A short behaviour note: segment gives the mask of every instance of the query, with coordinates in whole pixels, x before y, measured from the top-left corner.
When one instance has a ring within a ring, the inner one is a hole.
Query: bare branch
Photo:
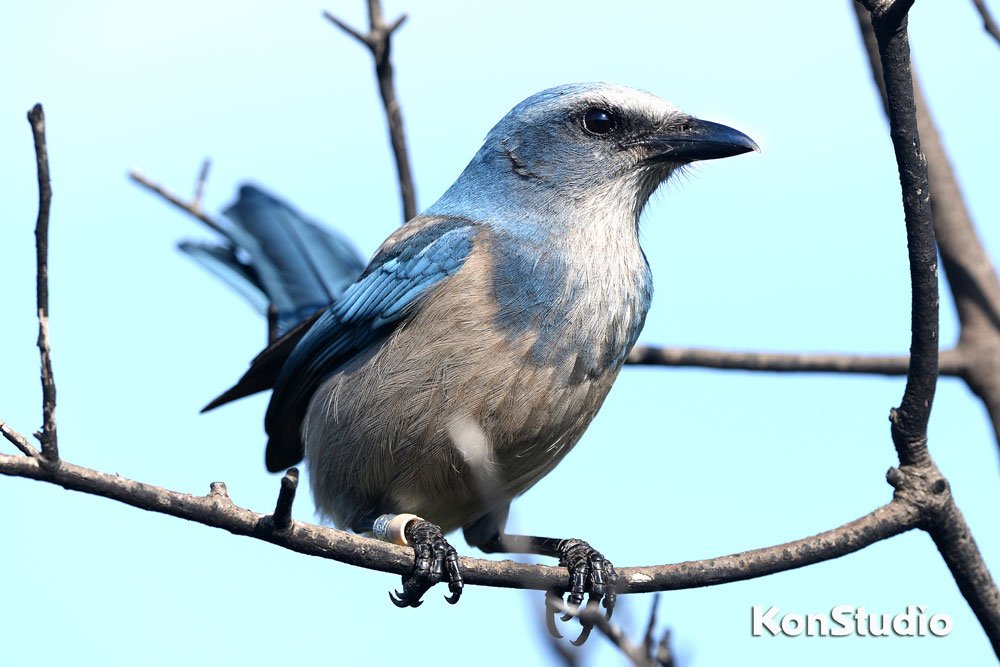
[[[388,24],[384,22],[380,0],[368,0],[370,30],[367,34],[362,34],[329,12],[324,12],[325,17],[343,31],[367,47],[373,54],[376,76],[388,126],[390,140],[397,169],[399,189],[402,203],[403,222],[407,221],[417,214],[416,195],[411,173],[400,104],[396,98],[391,60],[390,56],[392,35],[407,19],[406,13]]]
[[[984,1],[986,0],[972,0],[981,17],[983,22],[984,30],[996,40],[1000,45],[1000,28],[992,16]]]
[[[809,353],[771,353],[719,350],[700,348],[666,348],[638,345],[631,350],[626,363],[633,365],[651,365],[792,373],[797,372],[819,372],[869,374],[896,376],[906,374],[910,357],[903,355],[864,355]],[[962,375],[967,365],[961,350],[955,349],[941,352],[941,373],[947,375]]]
[[[336,530],[294,520],[288,530],[278,530],[270,516],[243,509],[230,502],[221,482],[213,485],[213,492],[206,496],[189,495],[63,462],[57,469],[41,465],[37,459],[0,454],[0,474],[29,478],[56,484],[70,490],[94,494],[150,511],[171,515],[272,543],[297,552],[385,572],[407,574],[413,570],[413,550]],[[619,593],[638,593],[701,587],[755,578],[800,567],[850,554],[878,541],[897,535],[920,525],[924,515],[915,503],[922,502],[926,494],[912,492],[904,500],[896,500],[853,522],[815,536],[780,545],[705,560],[666,565],[619,568]],[[565,568],[513,562],[460,558],[464,582],[474,585],[541,590],[562,590],[568,581]]]
[[[50,175],[46,143],[44,110],[41,104],[36,104],[26,115],[32,128],[36,158],[39,195],[39,207],[35,230],[36,242],[36,267],[37,314],[39,326],[37,345],[39,349],[41,365],[41,381],[43,397],[43,425],[40,435],[42,455],[51,464],[59,461],[56,422],[56,387],[52,368],[49,332],[48,255],[48,235],[51,199]]]
[[[26,438],[12,428],[5,422],[0,419],[0,433],[20,451],[27,456],[34,457],[38,455],[37,451]]]
[[[357,31],[351,26],[327,11],[323,11],[324,17],[334,24],[343,31],[370,49],[374,51],[375,48],[369,36],[361,33]]]
[[[890,538],[919,526],[922,520],[918,507],[915,503],[894,501],[854,521],[816,535],[784,544],[704,560],[637,568],[622,568],[618,570],[628,587],[619,586],[623,592],[634,593],[686,589],[752,579],[825,561],[853,553],[879,541]]]
[[[280,531],[286,530],[292,525],[292,519],[291,512],[293,503],[299,480],[299,472],[297,468],[293,467],[286,472],[281,481],[281,485],[275,509],[272,515],[272,520],[275,528]]]
[[[930,535],[953,576],[958,587],[982,626],[996,654],[1000,658],[1000,593],[984,561],[967,523],[949,493],[949,502],[937,513],[929,531]]]
[[[891,413],[892,435],[902,466],[889,472],[889,482],[897,488],[895,501],[902,499],[914,500],[910,495],[916,488],[923,497],[914,502],[923,509],[926,518],[921,527],[929,532],[959,587],[990,640],[996,654],[1000,657],[1000,595],[965,521],[950,493],[949,486],[927,451],[927,428],[937,377],[938,303],[935,236],[932,218],[927,163],[920,146],[913,78],[910,68],[906,12],[912,3],[903,0],[881,3],[870,0],[864,3],[870,10],[871,28],[865,24],[869,18],[859,11],[859,22],[870,46],[872,33],[877,43],[880,65],[884,90],[884,97],[900,178],[907,232],[912,291],[911,360],[906,389],[900,407]]]
[[[898,167],[906,225],[912,294],[911,305],[911,355],[906,387],[900,406],[891,413],[893,439],[903,465],[927,463],[926,433],[938,375],[938,347],[939,343],[937,254],[930,201],[930,191],[926,160],[921,150],[916,117],[907,33],[907,11],[913,0],[900,0],[882,4],[869,0],[866,4],[871,12],[872,23],[879,50],[888,102],[890,133]]]
[[[649,661],[660,667],[674,667],[674,662],[672,652],[670,648],[670,629],[664,630],[657,641],[655,634],[660,598],[660,594],[656,593],[653,597],[649,618],[643,643],[643,650]]]
[[[177,195],[166,188],[151,180],[137,170],[133,169],[128,174],[130,179],[161,197],[178,208],[188,213],[202,222],[215,231],[225,236],[229,236],[222,225],[204,212],[200,205],[200,196],[197,191],[201,186],[196,187],[196,199],[191,201],[185,201]],[[207,160],[202,167],[201,174],[207,175]]]
[[[918,79],[914,73],[913,82],[918,128],[928,167],[934,228],[943,267],[961,325],[960,344],[962,367],[959,372],[971,389],[984,403],[989,413],[997,440],[1000,445],[1000,307],[1000,281],[973,224],[960,187],[923,93]],[[887,113],[888,109],[877,42],[868,13],[853,2],[864,45],[869,58],[872,74]],[[941,354],[941,374],[951,374],[946,352]]]
[[[210,158],[205,158],[203,162],[196,181],[195,191],[191,203],[198,211],[202,209],[201,205],[204,193],[206,183],[211,164]]]

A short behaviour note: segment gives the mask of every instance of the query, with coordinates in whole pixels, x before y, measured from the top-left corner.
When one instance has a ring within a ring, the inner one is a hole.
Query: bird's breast
[[[576,382],[585,377],[598,377],[620,367],[642,328],[651,298],[651,280],[648,265],[636,239],[593,235],[597,238],[565,238],[551,245],[519,242],[497,235],[493,242],[492,292],[497,306],[495,320],[498,329],[512,341],[532,337],[531,362],[542,367],[569,367],[567,381]]]

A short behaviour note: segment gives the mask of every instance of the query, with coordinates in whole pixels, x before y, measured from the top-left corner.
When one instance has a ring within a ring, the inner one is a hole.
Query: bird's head
[[[694,161],[733,156],[758,149],[756,143],[746,135],[727,126],[697,119],[655,95],[628,87],[599,83],[565,85],[538,92],[516,106],[490,130],[484,145],[454,188],[445,196],[468,203],[470,199],[501,201],[510,200],[513,189],[534,206],[545,204],[546,209],[593,203],[622,205],[637,216],[654,190],[678,168]]]

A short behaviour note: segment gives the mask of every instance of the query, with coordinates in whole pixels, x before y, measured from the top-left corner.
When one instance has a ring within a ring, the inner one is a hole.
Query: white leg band
[[[409,546],[410,544],[406,538],[404,532],[407,525],[413,521],[423,521],[422,518],[413,514],[404,513],[399,515],[389,514],[380,515],[375,521],[372,530],[375,537],[380,540],[390,542],[402,546]]]

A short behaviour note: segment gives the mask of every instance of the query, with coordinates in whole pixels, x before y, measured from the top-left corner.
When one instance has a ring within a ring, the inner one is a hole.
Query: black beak
[[[647,160],[651,162],[681,162],[716,159],[734,156],[752,151],[760,151],[759,147],[750,137],[728,126],[691,117],[683,128],[671,133],[653,136],[638,142],[649,150]]]

